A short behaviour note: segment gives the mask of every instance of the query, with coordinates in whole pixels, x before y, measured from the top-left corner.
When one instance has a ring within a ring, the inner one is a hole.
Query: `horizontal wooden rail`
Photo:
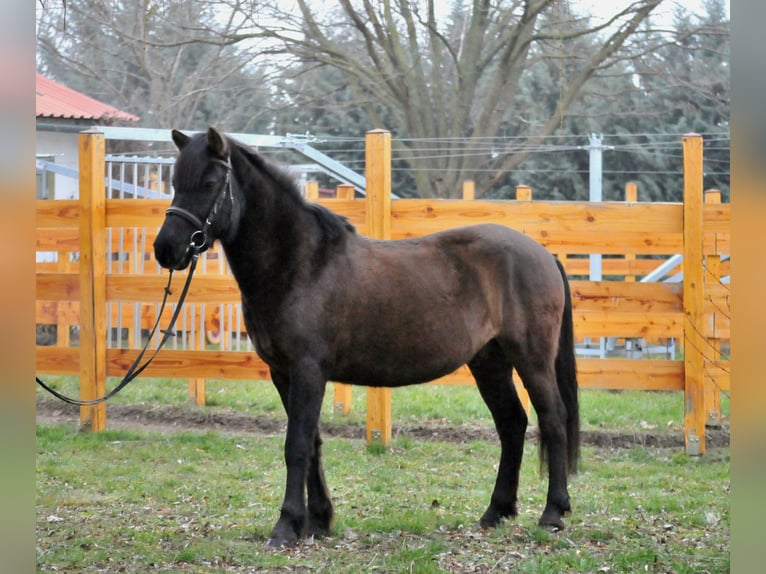
[[[578,376],[581,388],[670,391],[683,390],[683,362],[671,360],[649,360],[580,358],[578,362]],[[270,379],[269,367],[253,352],[237,351],[194,351],[165,349],[161,352],[144,373],[144,376],[163,378],[198,377],[256,381]],[[41,373],[75,374],[79,372],[79,363],[77,349],[49,347],[37,347],[37,370]],[[116,377],[123,375],[137,355],[138,350],[116,349],[107,349],[107,375]],[[431,384],[470,386],[476,385],[468,369],[464,366],[450,374],[435,380]],[[716,366],[717,376],[713,372],[714,366],[710,365],[711,377],[715,376],[724,391],[729,389],[724,368]]]

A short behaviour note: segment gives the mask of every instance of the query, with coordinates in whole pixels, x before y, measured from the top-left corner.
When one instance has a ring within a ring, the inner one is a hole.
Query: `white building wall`
[[[76,170],[78,169],[78,134],[70,132],[36,131],[36,155],[51,156],[53,161],[57,164]],[[59,174],[49,176],[55,178],[55,199],[75,199],[79,197],[79,185],[77,179],[64,176]]]

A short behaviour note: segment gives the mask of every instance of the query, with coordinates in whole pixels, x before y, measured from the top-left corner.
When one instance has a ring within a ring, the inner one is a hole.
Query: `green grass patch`
[[[709,449],[704,457],[689,457],[679,449],[584,447],[580,473],[570,481],[573,510],[566,531],[554,534],[535,526],[545,502],[547,480],[539,477],[536,445],[527,443],[519,493],[519,517],[490,532],[476,525],[489,500],[499,456],[496,440],[472,440],[464,443],[420,440],[401,432],[386,449],[362,441],[325,438],[325,468],[338,519],[332,536],[278,551],[265,548],[266,538],[278,515],[284,489],[283,436],[205,432],[153,432],[114,429],[98,434],[78,433],[72,426],[37,426],[37,530],[38,572],[260,572],[264,571],[359,572],[729,572],[729,449]],[[139,379],[113,400],[115,405],[171,406],[198,412],[234,411],[284,421],[286,417],[272,384],[259,381],[207,381],[207,407],[189,406],[185,380]],[[581,390],[582,427],[586,431],[679,433],[683,422],[683,393]],[[475,387],[422,385],[393,391],[393,424],[401,429],[414,426],[492,428],[492,420]],[[340,426],[365,424],[366,397],[364,388],[354,389],[351,416],[333,415],[332,388],[329,384],[322,410],[322,418]],[[60,391],[77,396],[77,381],[71,377],[47,377]],[[724,422],[729,418],[729,400],[721,399]]]
[[[467,444],[410,440],[396,441],[384,452],[371,452],[362,440],[326,439],[325,467],[337,514],[337,525],[331,536],[277,552],[265,547],[265,540],[278,515],[284,481],[281,437],[208,433],[155,433],[124,430],[85,435],[60,426],[39,426],[37,433],[37,543],[39,571],[212,572],[245,572],[277,570],[331,572],[383,571],[388,572],[586,572],[608,567],[610,572],[727,572],[729,564],[728,449],[718,449],[701,458],[679,455],[676,451],[636,448],[611,451],[585,447],[581,472],[570,483],[574,509],[566,531],[554,534],[535,526],[544,504],[547,481],[538,477],[536,446],[527,444],[521,477],[519,518],[491,531],[482,531],[476,524],[489,499],[498,457],[497,445],[484,440]]]
[[[625,432],[650,432],[679,431],[683,426],[683,393],[666,391],[613,391],[584,389],[579,392],[582,430],[617,430]],[[476,388],[471,386],[418,385],[393,390],[392,409],[394,424],[403,427],[427,424],[493,428],[491,417]],[[286,417],[275,389],[269,381],[227,381],[214,379],[208,381],[206,387],[207,404],[202,410],[230,410],[281,419]],[[112,404],[188,406],[187,385],[184,379],[142,379],[134,381],[112,400]],[[351,413],[346,416],[334,416],[333,411],[333,386],[329,383],[325,395],[322,410],[323,419],[342,424],[364,424],[366,417],[366,390],[362,387],[354,387]],[[79,395],[77,377],[50,376],[45,380],[59,391],[75,396]],[[721,394],[721,412],[725,424],[728,420],[730,411],[729,395]],[[533,410],[530,416],[530,425],[536,425],[536,418]],[[108,389],[117,384],[118,380],[110,377]],[[47,397],[47,393],[38,389],[38,396]]]

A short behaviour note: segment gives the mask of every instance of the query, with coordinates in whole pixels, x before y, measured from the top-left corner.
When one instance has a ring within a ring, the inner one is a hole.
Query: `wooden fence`
[[[528,187],[516,190],[521,199],[504,201],[412,199],[391,200],[391,133],[373,130],[366,135],[366,198],[353,199],[353,188],[339,188],[339,198],[319,200],[331,209],[349,218],[360,233],[383,239],[412,237],[469,223],[494,222],[508,225],[538,240],[564,261],[572,280],[576,338],[604,338],[677,339],[684,359],[578,358],[580,388],[684,391],[684,429],[687,453],[705,453],[705,425],[719,419],[718,394],[730,389],[729,360],[721,354],[721,341],[729,339],[729,285],[720,280],[729,267],[720,258],[730,255],[730,210],[717,193],[702,193],[702,137],[695,135],[684,136],[684,203],[530,201]],[[104,185],[104,136],[94,131],[80,134],[80,199],[37,202],[37,250],[58,252],[58,262],[37,264],[37,323],[58,325],[58,345],[37,347],[37,372],[79,375],[81,399],[104,395],[107,376],[122,376],[137,353],[138,344],[108,348],[108,309],[122,304],[128,313],[124,323],[146,330],[153,323],[167,277],[154,262],[151,245],[169,200],[106,199]],[[203,337],[184,346],[162,350],[143,376],[189,379],[190,396],[204,402],[204,378],[268,380],[269,370],[253,351],[232,346],[206,351]],[[199,331],[219,321],[222,338],[244,330],[239,318],[224,327],[219,309],[240,303],[237,285],[213,252],[206,261],[206,271],[195,276],[186,301],[206,306],[196,319]],[[367,388],[367,439],[389,442],[391,434],[391,390]],[[646,257],[683,254],[683,283],[643,282],[634,280],[663,260]],[[594,253],[604,254],[604,274],[617,280],[591,281],[577,278],[587,273],[584,256]],[[81,408],[81,426],[96,431],[106,428],[106,405]],[[115,231],[133,240],[132,262],[112,265]],[[350,405],[350,386],[335,384],[335,412],[346,412]],[[434,383],[439,384],[474,384],[466,366]],[[67,339],[68,325],[79,325],[79,346],[71,346]],[[468,183],[464,194],[470,198],[472,189]]]

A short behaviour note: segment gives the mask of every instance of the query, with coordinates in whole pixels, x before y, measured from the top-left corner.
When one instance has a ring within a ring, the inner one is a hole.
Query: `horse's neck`
[[[276,189],[270,194],[263,193],[263,189],[253,188],[246,195],[237,234],[223,245],[227,259],[243,295],[273,305],[277,299],[284,296],[296,270],[296,260],[306,238],[306,231],[302,224],[305,218],[292,198]]]

